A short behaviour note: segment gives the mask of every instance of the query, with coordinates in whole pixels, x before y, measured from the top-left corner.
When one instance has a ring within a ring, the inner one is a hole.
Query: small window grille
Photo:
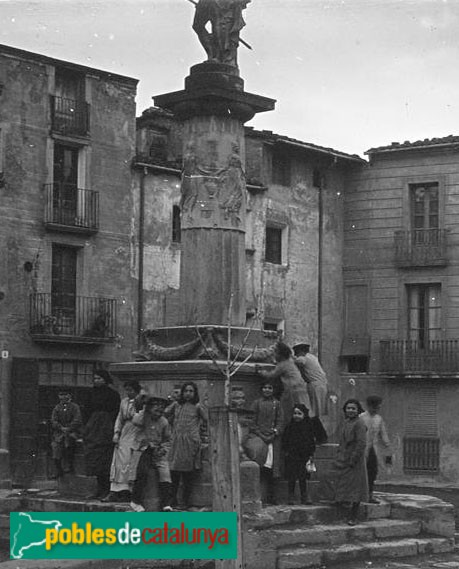
[[[421,437],[405,437],[403,443],[403,449],[404,471],[407,472],[430,473],[439,473],[440,451],[439,438]]]

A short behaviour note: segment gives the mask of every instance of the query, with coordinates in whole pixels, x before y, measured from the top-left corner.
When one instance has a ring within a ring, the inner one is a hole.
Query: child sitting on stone
[[[134,511],[139,512],[145,511],[142,501],[143,495],[148,483],[148,478],[151,471],[157,470],[159,478],[159,488],[160,508],[164,511],[171,511],[171,475],[167,456],[170,448],[171,431],[168,421],[163,415],[167,400],[156,397],[148,397],[143,409],[133,417],[133,423],[143,427],[144,435],[140,447],[143,452],[139,460],[136,473],[136,479],[133,485],[131,507]]]
[[[66,473],[73,472],[74,462],[74,457],[77,439],[81,436],[82,421],[80,408],[77,404],[72,402],[71,392],[65,388],[61,388],[58,393],[59,403],[54,407],[51,417],[51,423],[53,432],[52,439],[52,454],[55,464],[57,477],[61,477]]]

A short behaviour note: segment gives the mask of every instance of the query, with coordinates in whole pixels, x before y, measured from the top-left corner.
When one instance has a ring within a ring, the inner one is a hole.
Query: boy
[[[370,503],[380,503],[373,495],[374,484],[378,473],[378,451],[381,445],[387,449],[390,445],[389,439],[384,421],[379,413],[383,399],[376,395],[371,395],[366,398],[367,410],[361,416],[367,428],[366,461],[368,479]],[[386,464],[391,464],[391,457],[386,456]]]
[[[167,400],[156,397],[148,397],[143,409],[133,417],[132,422],[137,425],[143,427],[144,435],[139,448],[143,451],[138,464],[132,494],[131,508],[138,513],[146,510],[141,503],[143,493],[147,485],[149,472],[153,469],[157,470],[159,477],[159,486],[160,508],[164,511],[172,511],[171,504],[171,478],[167,455],[170,448],[171,431],[168,421],[163,415]]]
[[[62,477],[65,473],[69,473],[73,471],[74,457],[76,442],[79,437],[82,424],[81,412],[79,406],[71,401],[71,393],[67,388],[61,388],[58,393],[59,403],[54,407],[51,417],[51,421],[53,433],[52,438],[52,454],[55,464],[57,477]]]

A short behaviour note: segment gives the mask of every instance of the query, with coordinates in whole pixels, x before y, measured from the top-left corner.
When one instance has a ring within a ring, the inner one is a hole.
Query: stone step
[[[47,493],[49,492],[32,495],[24,495],[21,500],[21,511],[50,512],[108,512],[112,511],[119,512],[130,510],[129,503],[106,503],[95,500],[81,500],[69,498],[63,498],[56,492]]]
[[[247,528],[258,529],[266,529],[275,526],[287,525],[291,526],[296,524],[310,527],[319,524],[328,524],[335,523],[337,519],[337,511],[335,506],[331,503],[325,502],[306,506],[298,505],[287,505],[269,506],[263,509],[262,512],[255,516],[246,515],[244,518]],[[360,516],[362,520],[372,520],[389,518],[391,515],[391,505],[386,503],[378,504],[361,504],[360,511]]]
[[[277,549],[297,545],[326,545],[333,546],[356,541],[362,542],[393,538],[404,538],[418,536],[421,530],[421,524],[417,521],[389,520],[370,520],[352,527],[346,524],[320,525],[310,528],[299,527],[264,530],[262,539],[270,543],[276,542]]]
[[[380,558],[385,558],[389,559],[418,556],[430,553],[444,553],[453,551],[454,543],[452,539],[426,536],[393,540],[389,539],[370,542],[361,542],[347,543],[325,548],[312,546],[307,547],[292,547],[280,549],[278,553],[276,569],[302,569],[324,565],[334,565],[339,566],[345,563],[361,560],[371,561]]]

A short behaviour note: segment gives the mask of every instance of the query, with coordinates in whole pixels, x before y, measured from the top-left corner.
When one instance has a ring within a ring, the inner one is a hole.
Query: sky
[[[366,149],[386,144],[459,134],[459,0],[252,0],[244,12],[246,25],[240,36],[254,48],[239,47],[239,65],[246,91],[276,99],[276,110],[258,115],[247,124],[307,142],[362,156]],[[181,89],[191,66],[205,60],[205,53],[191,27],[195,6],[187,0],[0,0],[0,43],[139,79],[137,99],[137,115],[153,104],[151,96]]]

